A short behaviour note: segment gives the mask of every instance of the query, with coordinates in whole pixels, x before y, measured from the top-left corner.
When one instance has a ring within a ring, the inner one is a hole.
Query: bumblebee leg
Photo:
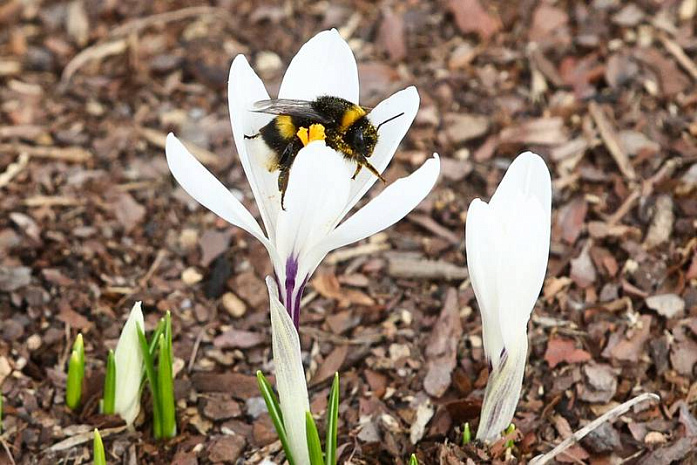
[[[360,168],[364,167],[367,169],[379,179],[384,183],[386,183],[386,180],[379,172],[364,156],[357,160],[358,165],[356,171],[354,174],[352,179],[356,177],[360,170]]]
[[[360,163],[357,163],[355,171],[351,178],[352,180],[356,180],[355,179],[362,169],[363,164],[362,166]]]
[[[260,136],[261,134],[262,133],[258,133],[250,136],[245,134],[244,137],[244,139],[254,139]]]
[[[278,188],[281,193],[281,208],[285,211],[284,201],[286,192],[288,186],[289,178],[289,169],[282,168],[279,174],[278,181]]]
[[[279,160],[279,165],[281,166],[290,165],[291,158],[295,156],[297,143],[297,138],[294,138],[291,142],[287,144]]]

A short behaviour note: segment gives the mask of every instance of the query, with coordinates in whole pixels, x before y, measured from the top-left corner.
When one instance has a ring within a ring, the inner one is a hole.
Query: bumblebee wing
[[[330,123],[333,121],[327,116],[319,112],[312,107],[312,102],[302,100],[286,99],[270,99],[268,100],[262,100],[255,103],[252,110],[256,112],[277,115],[284,115],[305,118],[322,123]]]

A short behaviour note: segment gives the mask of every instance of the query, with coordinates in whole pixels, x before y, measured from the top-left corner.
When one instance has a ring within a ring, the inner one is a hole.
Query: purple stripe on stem
[[[288,312],[290,316],[294,319],[293,311],[293,297],[298,268],[298,263],[296,257],[290,256],[286,263],[286,271],[285,288],[286,292],[285,305]],[[296,326],[297,329],[297,323]]]

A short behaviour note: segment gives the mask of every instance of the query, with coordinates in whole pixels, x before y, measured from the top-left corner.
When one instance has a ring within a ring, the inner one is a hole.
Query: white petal
[[[527,323],[543,284],[548,259],[550,242],[550,211],[542,208],[537,199],[530,197],[515,203],[516,211],[511,212],[502,228],[507,234],[502,247],[502,254],[497,275],[499,294],[498,303],[502,337],[507,350],[509,349],[509,341],[515,340],[521,329],[527,330]]]
[[[372,165],[382,174],[393,157],[400,143],[413,122],[419,107],[419,96],[416,88],[412,86],[396,93],[376,106],[369,114],[369,119],[376,127],[381,123],[403,112],[404,114],[380,127],[378,141],[373,153],[369,160]],[[351,185],[351,198],[345,212],[346,215],[365,194],[378,178],[367,170],[363,169]]]
[[[269,293],[271,319],[272,327],[272,344],[276,382],[285,427],[293,457],[298,464],[309,464],[309,456],[307,447],[305,415],[310,409],[306,382],[302,359],[299,337],[286,309],[279,300],[279,289],[272,278],[267,277],[266,281]]]
[[[273,119],[274,116],[251,111],[255,102],[268,99],[268,94],[262,82],[252,69],[243,55],[238,55],[232,63],[229,76],[228,91],[228,96],[230,115],[233,134],[240,160],[260,211],[265,228],[272,241],[275,230],[275,220],[277,216],[280,204],[280,196],[277,185],[278,171],[272,172],[268,170],[269,165],[274,156],[272,151],[268,148],[260,137],[250,140],[245,140],[244,135],[252,136],[258,133],[261,128]]]
[[[520,396],[525,369],[527,349],[527,333],[519,332],[515,345],[511,350],[507,349],[506,354],[499,365],[495,366],[487,383],[476,439],[486,441],[492,441],[500,438],[500,433],[509,426],[513,418]]]
[[[143,360],[137,330],[138,325],[144,331],[144,320],[141,308],[141,302],[136,302],[132,309],[121,333],[115,352],[116,383],[115,398],[115,413],[120,415],[128,425],[132,424],[140,411],[140,389],[143,370]]]
[[[440,170],[440,163],[438,155],[434,153],[434,158],[428,160],[414,173],[391,184],[376,197],[333,231],[331,235],[327,237],[320,249],[327,253],[332,250],[360,240],[388,228],[408,214],[426,197],[433,187],[438,177]]]
[[[537,155],[527,151],[515,159],[508,169],[490,202],[490,206],[499,222],[504,235],[496,245],[501,258],[497,274],[501,328],[504,344],[508,347],[507,340],[516,338],[520,327],[525,327],[543,284],[549,254],[551,222],[551,180],[549,172],[543,160]]]
[[[316,250],[317,246],[336,226],[341,219],[341,215],[348,199],[350,179],[353,168],[344,160],[342,155],[329,148],[321,141],[315,141],[302,149],[297,155],[291,170],[285,201],[286,211],[280,211],[277,226],[277,250],[280,257],[285,258],[295,257],[298,262],[298,276],[301,281],[315,269],[308,266],[305,257]],[[276,273],[280,277],[286,274],[280,274]]]
[[[543,159],[538,155],[531,152],[525,152],[517,157],[510,165],[491,199],[490,203],[495,209],[499,204],[514,205],[521,198],[531,197],[537,199],[544,209],[551,209],[551,180],[549,171]]]
[[[499,320],[498,285],[498,277],[497,273],[502,254],[497,239],[501,229],[491,207],[479,199],[474,199],[468,209],[465,230],[467,261],[469,276],[479,307],[482,320],[483,341],[486,354],[493,366],[497,366],[504,344]]]
[[[355,58],[348,44],[341,37],[337,30],[332,30],[320,32],[303,45],[291,62],[283,79],[279,92],[279,98],[297,99],[311,101],[323,95],[340,97],[358,104],[359,92],[358,72]]]
[[[269,243],[255,219],[236,197],[215,178],[184,146],[171,132],[166,138],[166,155],[169,168],[176,180],[186,192],[202,205],[230,223],[245,230],[254,236],[269,248]]]

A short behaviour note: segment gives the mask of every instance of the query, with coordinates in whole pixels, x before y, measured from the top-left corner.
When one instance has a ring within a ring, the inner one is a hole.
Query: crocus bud
[[[144,369],[143,360],[138,334],[138,327],[144,328],[144,320],[140,302],[136,302],[122,330],[115,352],[116,381],[114,413],[120,415],[128,425],[132,424],[140,411],[141,383]]]
[[[486,389],[477,436],[479,440],[494,440],[511,423],[521,392],[528,346],[527,323],[542,286],[546,270],[550,244],[551,180],[549,172],[542,158],[529,151],[517,157],[510,166],[489,203],[476,199],[470,204],[466,222],[466,252],[471,282],[482,316],[484,349],[492,369]]]

